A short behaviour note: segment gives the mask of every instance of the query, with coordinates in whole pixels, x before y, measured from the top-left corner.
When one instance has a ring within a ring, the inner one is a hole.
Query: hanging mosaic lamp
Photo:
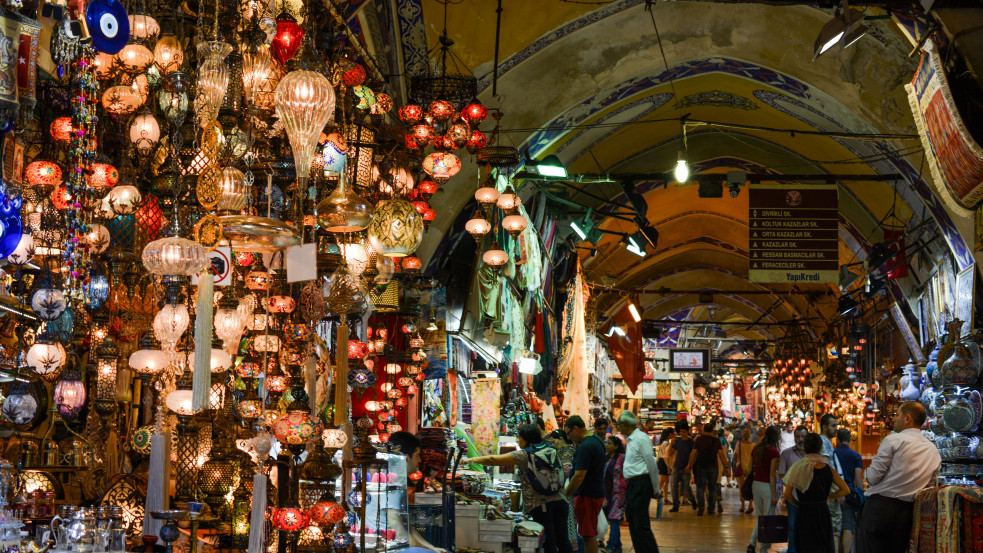
[[[422,165],[425,172],[433,178],[433,180],[439,184],[443,184],[460,171],[461,167],[460,159],[454,154],[443,152],[436,152],[427,156],[424,160]]]

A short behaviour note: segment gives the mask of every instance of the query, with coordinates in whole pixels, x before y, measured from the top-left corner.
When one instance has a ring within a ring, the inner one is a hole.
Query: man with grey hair
[[[658,553],[658,547],[650,525],[649,506],[651,499],[661,499],[659,476],[651,438],[637,426],[637,418],[632,412],[624,410],[618,418],[618,427],[621,433],[627,437],[627,442],[622,473],[627,483],[625,507],[625,512],[633,545],[636,551],[650,553]]]

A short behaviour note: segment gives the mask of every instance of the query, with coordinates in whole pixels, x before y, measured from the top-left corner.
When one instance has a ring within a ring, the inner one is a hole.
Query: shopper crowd
[[[812,433],[804,426],[761,426],[753,421],[723,429],[714,419],[699,425],[696,437],[686,421],[677,421],[673,428],[657,429],[651,423],[643,430],[634,414],[624,410],[613,425],[605,416],[594,419],[591,432],[581,416],[569,416],[561,429],[547,435],[543,423],[524,426],[518,433],[519,450],[503,455],[475,457],[469,461],[489,465],[518,465],[522,485],[523,511],[545,527],[544,553],[622,553],[621,524],[625,520],[635,552],[658,553],[658,546],[651,527],[650,502],[657,500],[656,520],[662,519],[664,498],[671,497],[671,513],[679,512],[685,502],[700,516],[723,513],[722,484],[740,489],[741,513],[757,514],[747,548],[748,553],[768,551],[772,543],[787,542],[786,553],[904,553],[911,528],[913,497],[919,490],[934,484],[941,462],[937,448],[919,433],[927,413],[921,403],[911,402],[899,406],[894,422],[894,433],[882,439],[877,455],[865,472],[861,455],[850,446],[853,437],[832,414],[823,415],[819,420],[820,433]]]

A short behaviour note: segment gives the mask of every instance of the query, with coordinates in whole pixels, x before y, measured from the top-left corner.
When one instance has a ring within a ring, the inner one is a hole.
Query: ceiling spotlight
[[[640,230],[638,232],[625,236],[622,241],[628,251],[640,257],[646,257],[646,248],[647,240]]]
[[[591,217],[592,211],[588,210],[587,214],[582,218],[571,221],[570,225],[573,230],[581,240],[587,240],[588,234],[594,227],[594,223]]]
[[[814,45],[814,54],[813,61],[836,45],[841,43],[841,49],[846,47],[855,42],[866,33],[867,28],[861,24],[864,18],[863,11],[849,8],[845,1],[842,13],[837,13],[821,30]]]
[[[637,323],[641,321],[641,317],[639,312],[637,308],[634,303],[630,300],[628,300],[628,309],[634,321]]]
[[[541,160],[527,160],[526,164],[526,168],[537,173],[541,176],[546,177],[563,179],[568,177],[567,169],[556,155],[549,155]]]
[[[674,177],[678,183],[684,183],[688,181],[690,173],[684,151],[678,151],[677,164],[674,170]]]
[[[644,222],[639,224],[639,231],[631,236],[637,237],[640,233],[646,243],[654,249],[657,247],[659,236],[658,231]]]

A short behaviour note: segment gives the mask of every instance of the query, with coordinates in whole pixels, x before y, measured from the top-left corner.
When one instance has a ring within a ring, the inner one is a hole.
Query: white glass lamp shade
[[[63,346],[58,343],[43,343],[39,341],[34,343],[28,351],[26,358],[27,363],[35,373],[42,376],[54,373],[62,367],[66,359],[66,353]]]
[[[255,337],[253,344],[254,348],[257,352],[262,352],[275,353],[279,351],[280,347],[280,341],[278,336],[271,334],[263,334]]]
[[[143,14],[128,15],[130,27],[130,37],[138,39],[151,39],[158,36],[160,32],[160,27],[157,21],[151,16]]]
[[[475,215],[466,223],[465,228],[468,233],[477,238],[488,234],[491,230],[491,224],[479,214],[475,212]]]
[[[169,355],[165,352],[161,350],[151,349],[141,349],[133,352],[128,359],[128,363],[131,369],[142,375],[154,375],[158,373],[169,365]]]
[[[198,68],[197,95],[195,101],[201,127],[206,125],[217,118],[219,110],[223,102],[228,85],[229,73],[224,59],[232,52],[233,48],[230,44],[220,41],[207,41],[198,43],[197,47],[200,63]]]
[[[264,313],[250,313],[246,319],[246,327],[252,331],[264,331],[266,328],[271,316]]]
[[[514,191],[510,185],[497,199],[496,204],[501,210],[507,213],[513,213],[521,204],[521,200],[517,194]]]
[[[23,265],[31,261],[35,254],[35,244],[33,236],[25,232],[21,237],[17,246],[13,252],[7,256],[7,261],[14,265]]]
[[[508,262],[508,254],[500,248],[497,242],[494,242],[491,248],[482,254],[482,260],[488,265],[494,267],[500,267],[504,265]]]
[[[142,196],[137,187],[130,185],[115,186],[106,197],[110,208],[115,215],[128,215],[134,213],[142,203]]]
[[[31,306],[40,319],[48,321],[54,320],[60,317],[67,307],[67,301],[63,291],[55,288],[41,288],[34,293],[31,300]]]
[[[297,178],[308,179],[317,142],[323,129],[334,117],[336,98],[335,92],[330,83],[322,74],[312,71],[298,70],[287,73],[278,84],[274,92],[275,109],[288,137],[294,156]]]
[[[385,370],[386,374],[395,375],[401,373],[401,367],[397,364],[393,363],[385,364]]]
[[[133,74],[140,73],[146,70],[154,61],[154,56],[152,51],[144,45],[136,43],[129,43],[116,55],[117,60],[122,67],[124,71]]]
[[[249,48],[244,48],[242,55],[242,69],[243,91],[245,101],[249,106],[253,106],[256,100],[256,95],[270,74],[273,66],[273,62],[269,46],[264,44],[258,47],[256,53],[252,53]]]
[[[90,253],[94,253],[99,254],[105,252],[109,247],[111,240],[111,235],[108,229],[104,225],[98,224],[93,224],[90,231],[85,235],[85,239],[90,248]]]
[[[180,415],[193,415],[195,411],[192,408],[192,390],[188,389],[177,389],[170,392],[165,399],[165,405],[173,412]]]
[[[341,429],[326,429],[322,431],[322,440],[326,449],[343,449],[348,442],[347,434]]]
[[[518,214],[506,216],[502,221],[502,228],[511,235],[515,236],[522,232],[527,226],[527,221],[525,217]]]
[[[210,372],[215,373],[221,373],[226,371],[233,365],[233,360],[231,355],[225,351],[221,349],[212,348],[210,354]],[[188,367],[194,367],[194,352],[188,353]]]
[[[157,275],[182,275],[189,276],[199,273],[211,264],[205,248],[196,242],[182,237],[165,237],[147,244],[142,253],[142,261],[148,271]]]
[[[246,319],[238,309],[219,308],[215,311],[214,318],[214,324],[217,337],[222,340],[227,351],[234,351],[240,340],[245,327]]]
[[[238,169],[231,167],[223,167],[219,181],[219,187],[221,195],[216,209],[228,211],[239,211],[246,205],[248,188],[246,184],[244,174]]]
[[[338,245],[344,259],[345,259],[349,269],[354,275],[361,275],[366,269],[368,265],[369,257],[368,251],[366,247],[360,243],[342,243]]]
[[[166,75],[180,69],[184,59],[184,54],[183,49],[177,36],[172,33],[167,33],[160,37],[154,49],[154,54],[155,62],[162,75]]]
[[[173,351],[174,347],[183,334],[187,329],[190,323],[190,316],[187,308],[185,304],[174,305],[166,304],[156,315],[153,322],[153,327],[156,338],[164,344],[166,349]]]
[[[476,200],[481,204],[487,206],[496,203],[500,196],[500,194],[495,187],[482,187],[477,190],[474,195]]]
[[[129,130],[129,138],[131,142],[141,154],[147,154],[159,141],[161,130],[158,122],[152,114],[144,113],[134,117]]]

